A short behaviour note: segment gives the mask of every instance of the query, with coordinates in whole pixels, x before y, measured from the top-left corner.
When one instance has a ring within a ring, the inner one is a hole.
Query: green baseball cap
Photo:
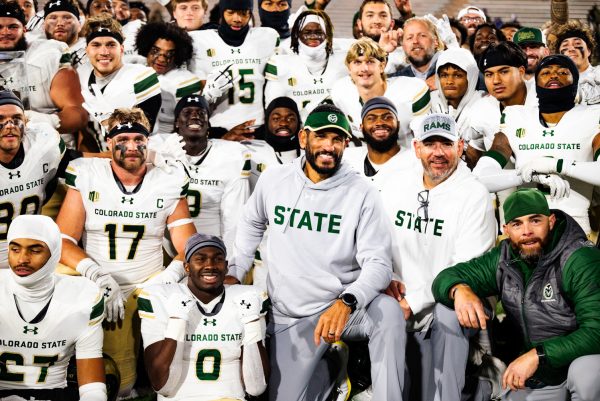
[[[503,205],[504,215],[506,223],[523,216],[535,214],[550,216],[550,210],[546,198],[542,192],[536,189],[528,188],[523,188],[514,192],[507,197]]]
[[[331,130],[336,130],[341,132],[348,137],[351,138],[351,128],[347,116],[339,109],[332,105],[321,105],[314,109],[308,116],[304,124],[304,128],[313,131],[320,131],[328,129]]]
[[[513,42],[520,46],[526,44],[536,44],[546,46],[545,39],[543,34],[541,30],[537,28],[527,27],[523,27],[516,32],[513,37]]]

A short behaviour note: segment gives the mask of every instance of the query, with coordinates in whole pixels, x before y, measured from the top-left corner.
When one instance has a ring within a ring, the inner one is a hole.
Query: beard
[[[536,265],[542,255],[543,250],[549,239],[548,237],[544,240],[538,237],[523,241],[515,243],[511,240],[511,245],[514,250],[518,251],[519,257],[525,262],[531,265]],[[521,245],[525,242],[530,242],[532,241],[536,241],[538,245],[536,248],[530,249],[526,249]]]
[[[112,152],[112,160],[119,166],[125,170],[129,172],[135,172],[145,164],[146,157],[145,152],[141,151],[127,153],[123,150],[115,147]],[[126,160],[126,158],[135,156],[138,158],[134,161]],[[116,153],[120,150],[120,154]]]
[[[397,144],[399,136],[399,127],[396,127],[395,131],[391,132],[387,138],[383,140],[378,140],[374,138],[367,132],[363,128],[363,136],[368,146],[369,146],[375,151],[380,153],[384,153],[388,151]]]
[[[458,165],[458,158],[456,158],[453,164],[449,164],[447,169],[443,171],[439,172],[434,171],[430,166],[428,161],[422,161],[424,172],[429,178],[434,183],[438,184],[446,180],[456,169]],[[445,157],[443,159],[449,162]]]
[[[340,168],[341,162],[341,155],[336,154],[333,152],[320,151],[318,152],[313,152],[308,143],[306,145],[305,154],[306,160],[309,164],[318,174],[330,176],[334,175],[336,171]],[[334,165],[330,167],[324,167],[318,166],[316,160],[318,156],[323,154],[330,155],[334,160]]]
[[[432,59],[434,55],[434,54],[433,50],[432,52],[427,52],[420,58],[416,58],[410,55],[407,56],[407,58],[412,65],[418,68],[422,67],[428,64]]]

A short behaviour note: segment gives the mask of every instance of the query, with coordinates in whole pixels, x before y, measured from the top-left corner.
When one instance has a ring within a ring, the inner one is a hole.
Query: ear
[[[458,157],[461,158],[464,152],[464,139],[462,138],[457,141],[458,151],[457,149],[458,155]]]
[[[308,133],[306,129],[302,129],[299,134],[299,140],[300,146],[302,149],[306,149],[306,145],[308,137]]]
[[[502,227],[503,234],[508,237],[509,237],[509,232],[508,234],[509,229],[507,224],[503,224]]]
[[[190,271],[189,264],[185,262],[183,263],[185,264],[183,264],[185,272],[189,275],[189,269]]]
[[[549,229],[552,230],[556,223],[556,216],[553,214],[552,213],[549,217]]]
[[[357,25],[360,32],[362,33],[362,23],[360,19],[361,18],[357,19]]]
[[[413,139],[413,145],[416,157],[419,159],[420,159],[421,147],[421,142],[416,140],[417,139]]]

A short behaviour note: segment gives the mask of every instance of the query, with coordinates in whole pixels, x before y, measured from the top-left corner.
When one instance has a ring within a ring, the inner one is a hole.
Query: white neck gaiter
[[[61,253],[61,236],[59,228],[53,220],[47,216],[37,215],[20,215],[11,224],[7,234],[7,243],[20,238],[32,239],[44,242],[50,249],[51,255],[47,262],[36,272],[27,276],[23,277],[17,275],[10,268],[10,288],[13,294],[20,300],[27,302],[40,302],[49,299],[53,292],[55,283],[54,272],[56,266],[60,259]]]

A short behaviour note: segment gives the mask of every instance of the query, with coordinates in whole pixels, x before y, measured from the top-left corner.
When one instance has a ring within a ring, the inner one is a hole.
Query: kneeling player
[[[71,356],[76,355],[80,401],[103,401],[107,400],[102,353],[103,334],[101,324],[104,314],[103,298],[97,286],[88,280],[78,277],[56,275],[54,271],[61,255],[61,235],[57,225],[47,216],[21,215],[12,222],[7,235],[9,251],[8,255],[10,270],[0,271],[0,300],[2,307],[0,320],[0,399],[10,396],[16,396],[31,400],[62,400],[66,398],[67,368]]]
[[[264,337],[262,307],[266,298],[251,286],[236,285],[225,288],[223,284],[227,269],[225,245],[220,238],[202,234],[196,234],[188,240],[185,250],[185,269],[189,276],[187,284],[165,284],[148,287],[138,298],[138,308],[142,323],[141,327],[145,351],[145,362],[152,385],[157,391],[160,399],[208,401],[217,400],[244,400],[245,394],[259,395],[266,389],[267,357],[262,341]]]

